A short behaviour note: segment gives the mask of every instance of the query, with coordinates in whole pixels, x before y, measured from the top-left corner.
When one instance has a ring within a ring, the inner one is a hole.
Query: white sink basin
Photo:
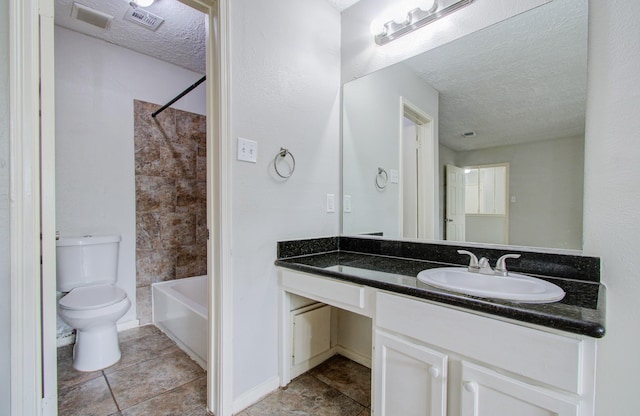
[[[545,280],[519,274],[511,273],[506,277],[481,274],[468,272],[466,268],[450,267],[423,270],[417,276],[420,281],[439,288],[474,296],[528,303],[549,303],[559,301],[565,296],[565,292],[558,286]]]

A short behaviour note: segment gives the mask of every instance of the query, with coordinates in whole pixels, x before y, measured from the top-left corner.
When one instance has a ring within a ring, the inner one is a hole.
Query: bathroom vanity
[[[510,264],[512,270],[544,278],[562,287],[567,296],[559,302],[544,304],[530,304],[479,298],[441,290],[418,281],[416,276],[420,270],[454,265],[464,267],[467,257],[456,253],[460,246],[344,237],[279,243],[278,261],[281,289],[281,383],[286,386],[292,377],[292,327],[289,320],[293,297],[298,296],[371,318],[372,350],[372,411],[377,415],[561,415],[594,415],[596,340],[604,335],[605,288],[599,282],[599,258],[519,251],[522,257]],[[505,252],[501,250],[463,247],[494,260]]]

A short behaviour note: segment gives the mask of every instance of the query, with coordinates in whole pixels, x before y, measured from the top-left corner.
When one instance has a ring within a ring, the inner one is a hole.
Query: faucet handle
[[[480,269],[477,257],[472,253],[466,250],[457,250],[458,253],[461,254],[470,256],[470,259],[468,269],[469,272],[478,272]]]
[[[496,265],[494,271],[495,269],[496,274],[498,274],[504,276],[508,276],[508,271],[506,265],[506,260],[512,258],[514,259],[522,256],[519,254],[507,254],[502,256],[497,260]]]

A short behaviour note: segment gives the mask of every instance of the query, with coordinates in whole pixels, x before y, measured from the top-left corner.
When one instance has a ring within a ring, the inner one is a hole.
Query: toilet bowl
[[[70,326],[76,329],[76,339],[73,351],[73,366],[76,370],[89,372],[106,368],[118,362],[121,356],[118,340],[116,322],[125,315],[131,305],[125,291],[115,285],[117,278],[118,248],[120,240],[120,236],[98,236],[87,235],[80,237],[62,237],[57,242],[57,290],[66,294],[58,301],[59,317]]]
[[[127,312],[131,305],[130,301],[123,290],[111,285],[99,285],[82,287],[74,289],[59,300],[59,314],[62,320],[76,329],[76,339],[73,351],[73,366],[76,370],[88,372],[102,369],[110,366],[118,362],[121,356],[118,341],[116,323]]]

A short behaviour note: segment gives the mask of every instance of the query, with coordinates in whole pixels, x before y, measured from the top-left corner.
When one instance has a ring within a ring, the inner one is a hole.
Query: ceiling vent
[[[160,25],[164,22],[164,19],[158,16],[140,8],[130,6],[126,13],[124,17],[125,19],[133,22],[153,31],[156,31]]]
[[[109,29],[110,26],[113,19],[113,16],[106,14],[78,3],[74,2],[72,6],[71,17],[103,29]]]

